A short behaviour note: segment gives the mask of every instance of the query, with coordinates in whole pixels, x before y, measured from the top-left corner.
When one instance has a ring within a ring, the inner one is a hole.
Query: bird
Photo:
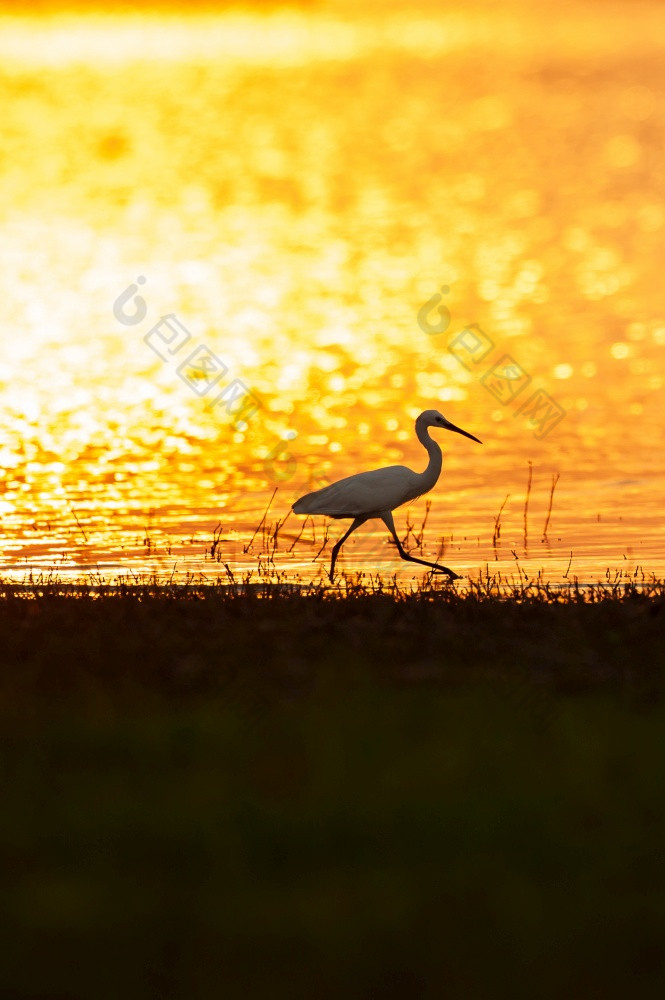
[[[401,558],[430,567],[433,572],[445,573],[453,580],[460,576],[446,566],[417,558],[406,552],[397,536],[393,515],[395,509],[429,492],[439,480],[442,464],[442,453],[438,443],[431,438],[428,428],[435,427],[455,432],[482,444],[478,438],[453,424],[438,411],[431,409],[420,413],[415,422],[415,434],[428,453],[429,463],[421,474],[403,466],[397,465],[356,474],[339,480],[329,485],[300,497],[292,506],[293,513],[312,515],[317,514],[339,519],[353,519],[350,527],[333,547],[329,575],[333,584],[335,565],[341,547],[351,534],[368,520],[377,518],[381,519],[390,532]]]

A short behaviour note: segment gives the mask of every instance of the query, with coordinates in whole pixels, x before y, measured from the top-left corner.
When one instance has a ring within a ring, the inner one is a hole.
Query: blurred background
[[[205,557],[218,525],[222,559],[242,572],[256,561],[243,551],[275,492],[268,518],[283,519],[297,496],[344,475],[388,463],[424,467],[426,458],[412,431],[417,413],[433,406],[485,443],[444,434],[444,475],[432,494],[425,550],[465,573],[521,566],[548,579],[665,572],[662,522],[665,348],[663,111],[665,12],[659,2],[415,3],[353,3],[227,4],[3,4],[0,22],[0,290],[4,312],[0,354],[0,508],[3,518],[0,571],[8,579],[115,579],[151,571],[167,578],[217,578],[223,563]],[[292,579],[317,577],[322,531],[291,515],[281,531],[276,566]],[[349,541],[341,567],[414,575],[395,559],[385,532],[367,526]],[[398,529],[425,516],[422,502],[397,514]],[[524,507],[530,462],[533,474],[525,538]],[[542,540],[552,483],[558,473],[550,523]]]

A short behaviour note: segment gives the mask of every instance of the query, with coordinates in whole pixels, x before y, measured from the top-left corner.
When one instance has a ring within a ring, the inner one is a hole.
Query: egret
[[[439,480],[442,464],[441,447],[429,436],[428,427],[438,427],[455,432],[481,444],[479,439],[450,422],[437,410],[426,410],[419,415],[415,423],[416,437],[428,452],[429,460],[427,468],[420,474],[404,466],[393,466],[352,475],[301,497],[291,507],[296,514],[319,514],[338,519],[353,519],[351,526],[333,547],[329,576],[333,583],[336,560],[342,545],[353,532],[369,519],[380,518],[389,530],[402,559],[428,566],[435,572],[445,573],[452,579],[457,579],[458,575],[445,566],[414,557],[405,551],[397,535],[392,510],[429,492]]]

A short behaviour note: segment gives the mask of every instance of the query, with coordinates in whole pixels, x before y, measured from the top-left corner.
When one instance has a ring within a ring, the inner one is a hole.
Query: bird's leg
[[[334,583],[334,569],[336,560],[340,549],[343,544],[350,535],[367,520],[367,518],[361,517],[356,517],[349,528],[342,537],[334,546],[332,550],[332,555],[329,573],[331,583]]]
[[[416,562],[429,567],[436,571],[446,573],[452,580],[460,578],[458,574],[443,565],[426,561],[415,557],[406,552],[401,543],[397,535],[394,523],[392,512],[386,514],[380,515],[384,523],[390,531],[402,559]]]

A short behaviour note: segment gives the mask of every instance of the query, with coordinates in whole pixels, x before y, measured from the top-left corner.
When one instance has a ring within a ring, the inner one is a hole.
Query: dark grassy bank
[[[5,864],[0,996],[57,998],[210,997],[661,997],[665,983],[665,606],[662,586],[647,596],[597,593],[593,604],[572,593],[559,604],[423,593],[406,597],[353,593],[345,598],[146,588],[117,596],[66,597],[50,591],[23,600],[9,587],[0,601],[1,841]]]

